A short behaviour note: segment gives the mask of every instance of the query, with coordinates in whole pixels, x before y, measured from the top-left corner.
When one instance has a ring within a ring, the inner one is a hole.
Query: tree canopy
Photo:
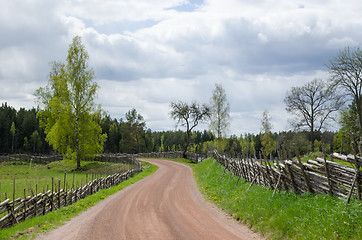
[[[360,137],[362,137],[362,98],[362,49],[359,47],[350,48],[352,47],[347,47],[342,50],[333,58],[332,58],[327,66],[330,72],[332,84],[336,90],[340,89],[344,90],[346,94],[350,96],[352,101],[356,104],[357,113],[358,117],[360,133]]]
[[[185,102],[180,101],[178,102],[173,102],[170,104],[171,110],[170,114],[171,118],[177,121],[177,125],[185,126],[187,135],[187,141],[183,151],[183,157],[186,158],[186,153],[190,143],[191,133],[194,128],[201,122],[204,121],[210,117],[210,108],[205,104],[201,105],[196,102],[192,102],[190,105]]]
[[[101,109],[94,102],[99,86],[94,81],[94,71],[88,67],[88,54],[83,45],[79,36],[75,36],[70,44],[66,64],[54,61],[51,65],[52,69],[50,73],[48,85],[44,88],[39,88],[36,92],[39,102],[43,104],[45,109],[36,114],[40,121],[40,126],[45,129],[46,139],[52,147],[66,157],[77,161],[77,168],[80,168],[80,161],[86,157],[103,151],[103,144],[107,138],[107,134],[102,134],[102,130],[99,124],[101,117]]]
[[[226,133],[227,129],[230,124],[230,117],[229,113],[230,109],[230,105],[227,101],[226,94],[224,89],[221,84],[215,84],[215,88],[212,95],[211,100],[211,115],[210,128],[216,135],[219,140],[225,133]]]
[[[292,87],[291,92],[288,93],[284,100],[286,104],[286,111],[295,114],[295,122],[294,126],[298,129],[306,127],[310,132],[312,151],[314,150],[315,131],[319,132],[324,126],[327,120],[332,117],[332,113],[339,110],[342,105],[341,95],[336,94],[322,79],[315,79],[300,87]]]

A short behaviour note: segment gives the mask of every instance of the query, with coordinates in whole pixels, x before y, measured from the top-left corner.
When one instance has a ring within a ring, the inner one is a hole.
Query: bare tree
[[[219,147],[219,141],[223,134],[225,134],[225,133],[227,129],[230,124],[230,117],[229,113],[230,109],[230,104],[227,102],[225,90],[223,89],[222,85],[218,84],[215,84],[215,89],[213,90],[213,94],[211,100],[211,118],[210,129],[216,133],[218,141],[218,149]]]
[[[186,126],[187,140],[183,153],[183,157],[186,158],[186,154],[188,147],[190,143],[191,133],[194,128],[201,122],[204,121],[210,117],[210,109],[206,104],[201,105],[196,102],[190,104],[180,101],[176,102],[173,102],[170,104],[171,110],[170,114],[171,118],[177,121],[177,125]]]
[[[314,80],[301,87],[293,87],[284,100],[287,106],[286,109],[289,112],[294,114],[296,118],[295,127],[298,128],[305,128],[309,129],[311,138],[311,146],[313,152],[314,148],[315,132],[319,131],[323,128],[325,124],[328,119],[332,118],[332,113],[339,110],[342,105],[341,96],[335,93],[332,89],[328,87],[324,81],[319,79],[314,79]]]
[[[331,59],[327,67],[329,68],[332,79],[332,83],[334,87],[340,87],[345,90],[346,93],[351,96],[356,105],[359,123],[360,133],[361,140],[362,138],[362,92],[362,50],[358,47],[353,48],[347,47],[340,51],[339,51],[338,55]]]

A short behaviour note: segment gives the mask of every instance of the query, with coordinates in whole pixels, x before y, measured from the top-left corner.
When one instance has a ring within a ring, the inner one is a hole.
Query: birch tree
[[[218,84],[215,84],[215,89],[213,90],[213,94],[211,100],[211,116],[210,129],[215,133],[216,133],[218,144],[218,149],[219,147],[219,141],[223,136],[226,132],[230,124],[230,117],[229,113],[230,109],[230,105],[227,101],[225,90],[223,89],[222,85]]]
[[[51,65],[52,69],[49,76],[48,86],[39,88],[36,92],[39,101],[45,108],[37,114],[41,126],[44,130],[46,134],[46,139],[53,148],[64,155],[65,158],[76,160],[77,166],[77,170],[81,168],[80,162],[87,156],[98,153],[103,152],[103,145],[107,137],[107,134],[102,134],[102,130],[100,126],[101,110],[99,106],[95,104],[96,93],[99,88],[98,84],[94,80],[94,73],[92,69],[88,67],[88,54],[79,36],[75,36],[70,46],[65,64],[60,62],[53,62]]]

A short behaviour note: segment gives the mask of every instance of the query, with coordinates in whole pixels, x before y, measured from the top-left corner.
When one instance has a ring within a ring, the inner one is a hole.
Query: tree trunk
[[[186,154],[188,147],[190,143],[190,140],[191,134],[189,130],[187,132],[187,142],[184,150],[182,154],[183,156],[183,158],[187,159],[187,155]]]
[[[12,153],[14,153],[14,135],[13,133],[12,140]]]
[[[359,128],[360,132],[360,139],[362,139],[362,110],[361,103],[362,105],[361,98],[356,96],[357,111],[358,113],[359,120],[360,130]]]
[[[75,168],[79,170],[80,168],[81,170],[80,160],[80,156],[79,141],[79,125],[78,116],[76,119],[76,130],[75,128],[76,134],[76,144],[77,154],[76,158],[77,162],[77,167]]]
[[[311,152],[314,152],[314,131],[312,128],[311,133]]]

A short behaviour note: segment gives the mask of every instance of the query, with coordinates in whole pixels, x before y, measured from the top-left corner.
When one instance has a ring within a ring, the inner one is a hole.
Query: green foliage
[[[221,84],[215,84],[215,88],[212,95],[211,102],[211,117],[210,128],[216,135],[218,139],[222,138],[230,124],[230,117],[229,113],[230,109],[230,105],[227,101],[225,90],[223,88]]]
[[[352,114],[356,114],[357,118],[354,120],[358,122],[358,126],[359,134],[361,134],[362,126],[362,80],[361,82],[362,74],[361,70],[362,68],[362,49],[358,46],[356,47],[345,47],[342,51],[341,49],[336,56],[332,58],[327,66],[329,68],[331,76],[331,82],[333,86],[339,90],[342,89],[344,90],[347,96],[349,96],[355,106],[356,111]]]
[[[356,105],[354,101],[353,103],[346,108],[341,111],[340,114],[339,123],[341,127],[340,130],[336,136],[335,143],[336,143],[335,147],[336,151],[342,152],[345,153],[353,153],[353,148],[352,150],[351,143],[358,147],[358,142],[360,134],[357,106]]]
[[[81,42],[81,38],[76,36],[69,48],[66,64],[53,62],[49,82],[47,87],[38,89],[36,95],[39,101],[44,104],[45,110],[39,112],[37,116],[40,121],[40,125],[44,130],[46,134],[46,139],[53,148],[64,155],[65,158],[73,159],[77,159],[77,168],[80,168],[80,161],[86,157],[86,155],[99,153],[103,151],[103,145],[107,138],[107,134],[102,134],[102,130],[99,124],[101,111],[94,102],[98,86],[93,80],[94,76],[93,70],[87,67],[88,54]]]
[[[207,159],[193,168],[195,178],[202,193],[219,207],[226,211],[236,219],[245,223],[255,230],[272,239],[362,239],[362,204],[360,200],[355,199],[345,208],[345,201],[326,195],[296,195],[290,192],[278,192],[272,199],[273,190],[262,187],[254,184],[248,192],[247,189],[251,183],[240,180],[238,185],[236,186],[237,177],[227,172],[223,178],[223,168],[215,160]]]
[[[182,126],[186,127],[187,139],[186,144],[183,151],[184,158],[186,158],[186,153],[190,144],[191,134],[193,130],[199,123],[204,121],[210,118],[211,111],[209,107],[205,104],[201,105],[196,102],[193,102],[190,104],[180,101],[178,102],[173,102],[170,104],[171,110],[170,114],[171,118],[175,120],[176,122]]]
[[[263,147],[263,150],[266,156],[268,156],[272,154],[276,151],[276,143],[274,139],[272,137],[272,131],[271,133],[272,126],[270,120],[271,122],[271,118],[267,110],[263,112],[262,126],[262,130],[264,133],[261,138],[261,143]]]
[[[0,199],[3,200],[6,192],[8,198],[12,198],[13,188],[13,181],[15,176],[16,182],[15,190],[16,197],[24,197],[24,188],[26,196],[29,196],[43,191],[43,189],[46,191],[51,188],[53,178],[57,186],[60,180],[62,189],[64,186],[64,175],[67,171],[66,184],[65,186],[69,189],[73,186],[73,174],[74,176],[74,185],[79,186],[87,180],[90,181],[92,174],[103,175],[109,175],[118,172],[124,172],[128,170],[128,165],[117,163],[112,163],[89,161],[82,161],[81,166],[84,171],[79,171],[69,172],[76,167],[76,161],[58,161],[47,164],[48,165],[34,163],[31,161],[8,161],[0,163]]]
[[[321,130],[329,119],[333,119],[332,114],[340,109],[343,103],[341,94],[340,96],[328,86],[326,82],[320,79],[315,79],[300,87],[292,87],[291,92],[287,94],[284,100],[286,104],[286,110],[295,115],[295,120],[293,124],[296,129],[301,129],[305,128],[309,130],[310,134],[311,148],[314,151],[315,133],[320,132]]]
[[[121,126],[121,130],[122,138],[120,142],[120,148],[121,152],[130,153],[138,153],[142,151],[145,147],[145,124],[143,116],[137,113],[136,109],[132,109],[125,114],[127,122],[123,123]]]
[[[353,153],[353,151],[351,147],[351,143],[350,136],[342,129],[334,136],[333,143],[334,151],[337,152],[346,154]]]
[[[10,132],[12,136],[12,154],[14,151],[14,145],[15,135],[16,131],[15,124],[13,121],[10,129]]]

